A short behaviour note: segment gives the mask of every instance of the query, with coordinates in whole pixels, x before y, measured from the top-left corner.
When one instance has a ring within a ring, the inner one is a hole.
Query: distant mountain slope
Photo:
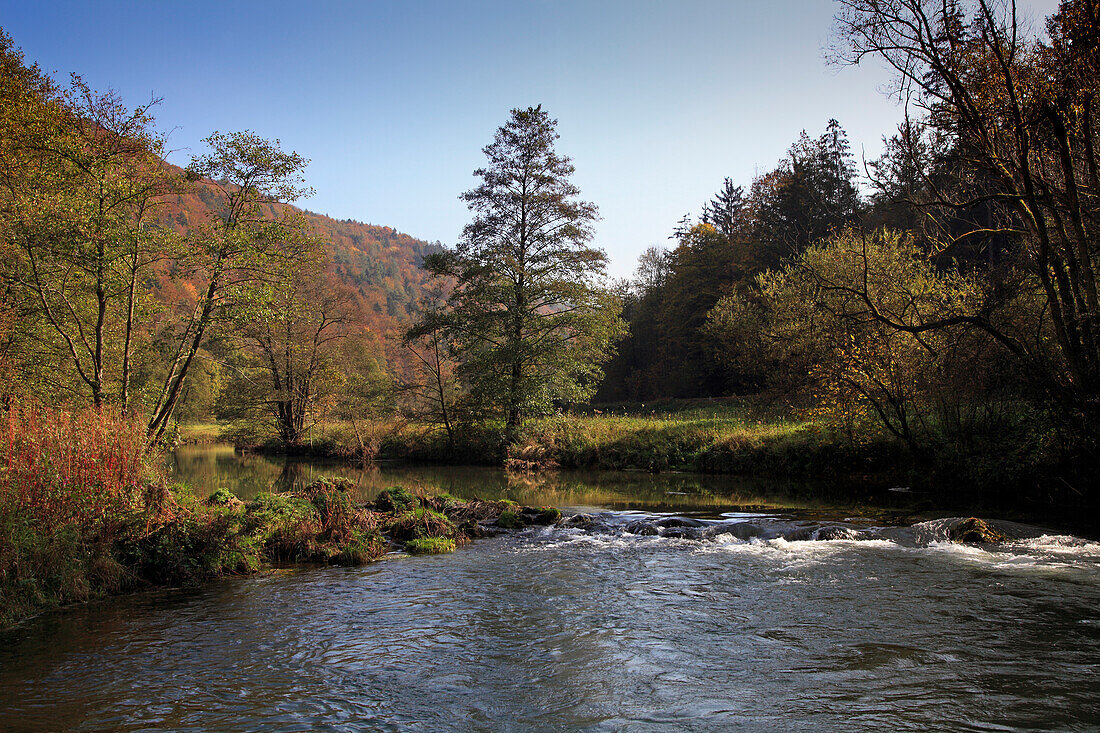
[[[440,245],[420,240],[389,227],[363,223],[349,219],[341,220],[294,207],[289,207],[303,213],[319,237],[328,243],[332,259],[332,269],[338,278],[358,292],[361,309],[367,322],[363,324],[379,332],[409,320],[414,311],[417,300],[428,278],[419,265],[425,255],[440,249]],[[219,202],[212,183],[200,183],[193,192],[171,198],[161,210],[160,220],[181,232],[208,219],[213,207]],[[269,205],[268,212],[273,216],[282,205]]]

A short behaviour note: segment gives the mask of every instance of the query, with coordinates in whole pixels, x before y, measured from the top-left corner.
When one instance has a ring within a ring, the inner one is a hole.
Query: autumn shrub
[[[8,410],[4,418],[3,454],[0,458],[0,506],[27,519],[40,531],[48,534],[68,526],[74,526],[83,532],[97,530],[123,511],[140,509],[143,487],[153,474],[143,421],[105,409],[88,409],[73,411],[29,405],[15,405]]]
[[[245,505],[246,515],[246,531],[257,539],[264,551],[265,556],[275,561],[299,561],[313,558],[316,553],[316,541],[322,527],[320,515],[311,502],[303,497],[269,492],[262,492]]]
[[[374,513],[358,505],[352,498],[353,483],[345,479],[321,479],[292,494],[262,493],[246,503],[224,488],[203,499],[194,496],[186,486],[168,486],[159,468],[161,453],[148,447],[143,423],[136,417],[124,417],[108,410],[68,410],[16,405],[5,414],[0,452],[0,628],[40,610],[134,588],[161,585],[191,585],[219,575],[254,572],[265,562],[304,561],[357,565],[380,557],[385,549]],[[420,500],[406,491],[394,493],[398,500],[415,507]],[[435,526],[433,517],[424,526]]]
[[[148,487],[159,480],[145,437],[144,424],[135,417],[125,417],[112,410],[71,410],[14,404],[3,414],[0,444],[0,626],[39,608],[87,599],[99,593],[117,590],[127,583],[129,573],[113,554],[115,539],[132,525],[149,499],[157,496]]]

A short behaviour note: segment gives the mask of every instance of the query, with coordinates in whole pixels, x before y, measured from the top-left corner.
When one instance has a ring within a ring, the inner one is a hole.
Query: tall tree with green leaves
[[[838,0],[837,29],[840,41],[836,60],[853,64],[870,57],[885,62],[895,73],[895,91],[933,137],[907,139],[909,164],[919,170],[928,140],[952,142],[957,161],[948,186],[926,179],[930,195],[921,207],[934,203],[948,211],[986,211],[990,215],[952,232],[952,242],[994,234],[1009,239],[1007,263],[1013,263],[988,284],[988,299],[970,313],[919,324],[886,322],[900,330],[922,334],[963,324],[986,332],[1024,367],[1045,401],[1058,405],[1062,425],[1072,428],[1093,455],[1100,441],[1100,250],[1097,246],[1097,222],[1100,217],[1100,134],[1098,12],[1096,0],[1063,0],[1047,24],[1047,40],[1032,38],[1019,23],[1014,0],[941,3],[922,0]],[[1001,303],[1017,297],[1037,298],[1026,319],[994,320]]]
[[[176,264],[204,285],[189,315],[184,315],[170,341],[175,347],[167,355],[167,367],[159,394],[150,414],[148,429],[152,440],[163,436],[178,401],[190,367],[202,347],[212,323],[252,307],[261,315],[262,294],[285,280],[300,262],[314,255],[318,244],[302,215],[282,206],[312,192],[301,175],[307,161],[295,152],[282,152],[278,140],[269,141],[248,132],[214,133],[205,140],[211,152],[193,159],[187,175],[213,188],[218,200],[208,222],[190,232],[191,253]]]
[[[149,103],[130,110],[114,92],[96,93],[75,73],[68,89],[60,89],[38,75],[36,67],[26,68],[6,37],[0,34],[0,109],[0,242],[5,300],[20,320],[11,334],[23,333],[22,371],[33,370],[53,394],[68,394],[100,406],[111,401],[126,409],[129,405],[139,318],[143,317],[144,294],[138,285],[156,262],[171,255],[171,235],[153,225],[155,209],[164,195],[179,190],[179,180],[162,163],[164,138],[155,130]]]
[[[540,106],[513,110],[507,123],[497,130],[493,142],[483,149],[488,164],[474,172],[480,184],[462,195],[473,215],[457,247],[425,257],[425,268],[436,278],[452,278],[454,285],[442,320],[432,319],[452,336],[460,359],[460,373],[475,400],[489,412],[502,417],[511,437],[527,417],[548,412],[555,403],[588,399],[602,376],[601,367],[624,330],[619,300],[603,286],[607,259],[605,252],[590,246],[597,207],[579,198],[579,189],[569,180],[575,171],[570,159],[555,152],[556,122]],[[427,332],[425,322],[411,332]]]

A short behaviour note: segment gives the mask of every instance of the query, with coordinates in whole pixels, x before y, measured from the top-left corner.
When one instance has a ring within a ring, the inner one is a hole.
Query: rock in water
[[[948,530],[948,536],[951,541],[961,543],[999,543],[1009,539],[1003,534],[990,527],[986,522],[978,518],[972,517],[963,520]]]
[[[566,518],[561,524],[566,527],[589,528],[596,522],[595,517],[591,514],[583,513],[579,513]]]
[[[630,523],[625,527],[625,532],[633,534],[651,536],[659,534],[658,528],[652,521],[644,520],[637,520]]]

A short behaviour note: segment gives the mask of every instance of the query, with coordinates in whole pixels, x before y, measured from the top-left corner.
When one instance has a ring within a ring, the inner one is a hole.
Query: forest
[[[896,71],[894,94],[904,101],[905,119],[878,160],[857,160],[842,124],[830,119],[819,134],[802,133],[773,168],[746,182],[726,178],[697,214],[685,215],[664,245],[645,250],[631,280],[609,282],[606,256],[590,242],[598,211],[571,182],[572,162],[554,149],[556,122],[540,107],[516,110],[489,147],[479,186],[463,195],[474,216],[455,250],[378,227],[324,217],[292,206],[308,194],[304,158],[250,132],[212,133],[206,152],[182,169],[164,163],[165,139],[153,117],[157,100],[131,108],[113,92],[93,90],[76,74],[65,85],[25,62],[12,39],[3,35],[3,288],[0,397],[8,411],[30,403],[141,416],[152,444],[218,437],[265,450],[486,463],[714,470],[766,466],[769,470],[914,473],[1029,491],[1092,495],[1100,360],[1096,336],[1096,168],[1093,96],[1097,80],[1094,11],[1088,3],[1063,3],[1042,40],[1020,37],[1013,17],[951,10],[928,18],[919,3],[841,2],[832,61],[842,65],[873,56]],[[640,456],[670,437],[652,429],[658,420],[704,429],[671,456]],[[789,454],[812,450],[823,457],[795,469]],[[615,447],[596,434],[619,432]],[[524,170],[543,170],[529,187]],[[691,421],[707,412],[715,426]]]

